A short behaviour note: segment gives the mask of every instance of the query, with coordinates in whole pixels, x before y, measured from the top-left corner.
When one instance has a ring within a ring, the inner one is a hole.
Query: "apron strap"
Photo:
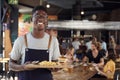
[[[50,35],[48,46],[48,50],[49,49],[51,44],[52,36]],[[27,38],[26,33],[24,37],[26,47],[28,47]]]
[[[48,46],[48,50],[49,49],[51,44],[52,36],[50,35]]]
[[[27,40],[27,38],[26,33],[24,37],[26,47],[28,47]]]

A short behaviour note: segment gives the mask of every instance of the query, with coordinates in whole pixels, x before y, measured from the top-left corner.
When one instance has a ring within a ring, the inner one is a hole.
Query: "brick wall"
[[[120,9],[115,9],[117,10],[113,10],[111,14],[111,19],[109,20],[116,21],[120,21]]]

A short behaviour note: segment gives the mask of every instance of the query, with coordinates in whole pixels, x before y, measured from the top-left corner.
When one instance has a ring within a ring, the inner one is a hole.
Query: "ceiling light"
[[[81,11],[81,15],[84,15],[84,11]]]
[[[50,8],[50,4],[47,4],[46,7],[49,8]]]
[[[93,21],[94,20],[98,17],[94,14],[92,16]]]

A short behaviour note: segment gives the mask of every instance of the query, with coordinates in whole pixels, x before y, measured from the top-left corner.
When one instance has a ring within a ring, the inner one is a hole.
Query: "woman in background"
[[[113,36],[110,37],[109,45],[109,49],[113,49],[115,56],[116,54],[116,49],[115,51],[116,45],[116,44],[115,40]]]
[[[104,57],[103,53],[104,55],[103,51],[101,51],[100,47],[99,43],[100,44],[99,42],[95,42],[91,44],[91,48],[86,54],[83,59],[83,61],[86,61],[88,59],[90,63],[95,63],[93,64],[99,67],[103,67],[104,63],[104,58],[102,57]]]
[[[102,54],[104,54],[102,50],[101,52],[101,49],[100,42],[95,42],[91,43],[91,49],[88,51],[83,59],[83,60],[85,63],[88,59],[90,64],[91,62],[93,66],[97,66],[99,68],[103,68],[104,64],[104,55]],[[97,74],[95,74],[90,80],[94,78],[106,78],[104,76]]]
[[[105,65],[103,69],[104,70],[100,70],[97,66],[96,69],[101,75],[103,75],[109,79],[113,80],[113,78],[115,71],[115,61],[114,63],[115,59],[115,55],[113,49],[109,49],[108,54],[109,52],[108,59],[109,59],[107,63]]]
[[[74,47],[70,44],[67,50],[67,52],[65,56],[66,56],[67,60],[67,62],[68,62],[72,63],[74,59]]]

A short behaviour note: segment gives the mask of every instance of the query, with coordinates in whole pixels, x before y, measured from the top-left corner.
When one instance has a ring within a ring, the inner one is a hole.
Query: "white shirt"
[[[91,45],[92,41],[90,41],[86,43],[87,49],[87,50],[91,49]]]
[[[24,62],[25,56],[25,48],[26,48],[24,36],[21,36],[17,38],[15,42],[12,50],[10,54],[10,57],[14,60],[20,60],[21,58],[21,64],[25,63]],[[50,37],[46,32],[45,35],[43,38],[38,38],[40,39],[35,38],[30,34],[32,33],[28,33],[27,36],[27,38],[28,48],[33,49],[41,49],[45,50],[48,49],[48,46],[49,38]],[[50,44],[49,55],[49,61],[58,59],[58,58],[60,55],[59,44],[57,38],[52,36],[51,45]]]
[[[79,41],[73,41],[72,44],[75,50],[78,50],[80,45],[81,45]]]
[[[106,42],[102,42],[101,44],[102,50],[103,48],[106,52],[107,50],[107,46]]]

